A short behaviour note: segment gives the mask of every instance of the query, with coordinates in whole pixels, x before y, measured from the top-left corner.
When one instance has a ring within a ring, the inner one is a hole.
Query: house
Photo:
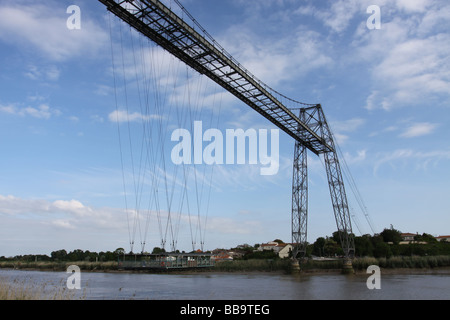
[[[284,244],[278,244],[276,248],[277,250],[278,248],[278,254],[280,258],[288,258],[293,248],[294,247],[290,244],[282,243]]]
[[[274,251],[276,246],[280,243],[276,242],[272,242],[274,241],[263,244],[260,245],[257,250],[259,251],[263,251],[270,250]]]
[[[233,259],[233,257],[225,250],[221,251],[218,251],[214,253],[213,252],[212,260],[213,258],[216,262],[221,261],[232,261]]]
[[[259,246],[257,250],[260,251],[269,251],[269,250],[273,251],[278,254],[279,258],[284,258],[289,257],[289,253],[291,252],[293,248],[291,244],[281,243],[273,241],[266,243]]]
[[[245,255],[245,251],[239,250],[230,250],[232,251],[227,251],[229,256],[233,257],[231,258],[233,259],[237,259],[241,258]]]
[[[414,241],[414,236],[415,238],[416,234],[410,233],[401,233],[402,242],[403,241]]]
[[[437,240],[440,242],[450,242],[450,235],[445,235],[447,236],[440,236],[436,237],[436,241]]]

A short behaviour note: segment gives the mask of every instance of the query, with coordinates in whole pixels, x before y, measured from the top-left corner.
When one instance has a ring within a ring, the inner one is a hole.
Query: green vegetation
[[[355,241],[355,250],[357,257],[363,257],[386,258],[401,256],[443,256],[450,255],[450,243],[437,241],[433,236],[425,233],[415,236],[414,242],[405,243],[401,243],[401,232],[390,227],[390,229],[385,229],[379,234],[358,236],[354,237]],[[320,256],[329,257],[342,256],[343,254],[338,233],[336,231],[331,237],[319,238],[312,244],[308,245],[307,252],[309,256]]]
[[[252,272],[257,271],[261,272],[282,271],[289,272],[291,267],[291,259],[248,259],[246,260],[238,259],[231,261],[222,261],[215,264],[214,271],[225,272]]]
[[[359,258],[354,259],[353,264],[353,268],[356,270],[366,270],[368,266],[373,265],[377,265],[381,268],[427,268],[450,267],[450,256],[393,256],[389,258],[375,258],[371,257]]]
[[[34,262],[62,262],[81,261],[90,262],[94,261],[101,262],[112,261],[116,261],[120,255],[124,253],[124,248],[119,248],[112,252],[111,251],[103,252],[92,252],[87,250],[85,251],[77,249],[68,253],[64,249],[56,251],[51,252],[50,256],[46,255],[20,255],[11,257],[0,256],[0,262],[19,262],[23,263]]]
[[[58,271],[65,271],[70,265],[75,264],[83,271],[102,271],[117,270],[118,266],[117,262],[120,255],[124,253],[124,249],[119,248],[114,251],[101,252],[97,253],[78,249],[70,252],[69,253],[64,250],[53,251],[50,256],[46,255],[22,255],[11,257],[0,256],[0,268],[23,269],[45,270]]]

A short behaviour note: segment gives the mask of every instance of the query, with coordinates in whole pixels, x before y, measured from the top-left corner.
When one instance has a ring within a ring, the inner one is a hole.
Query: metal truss
[[[270,88],[252,75],[249,71],[244,68],[228,53],[197,23],[192,27],[158,0],[125,1],[113,0],[100,0],[110,11],[144,35],[200,73],[207,76],[248,105],[296,140],[301,142],[310,150],[317,155],[332,148],[315,132],[306,126],[270,92]],[[301,131],[296,129],[302,127]]]
[[[278,93],[257,79],[218,44],[195,20],[180,4],[183,11],[192,21],[192,26],[178,16],[158,0],[99,0],[114,14],[138,31],[198,72],[207,76],[274,124],[296,140],[293,181],[292,217],[292,239],[296,245],[294,257],[306,254],[307,219],[307,149],[318,155],[324,155],[329,185],[335,217],[342,244],[346,257],[351,257],[354,253],[354,246],[348,205],[341,172],[333,138],[320,105],[316,105],[300,109],[300,118],[275,97]]]
[[[300,109],[300,117],[304,123],[321,136],[333,149],[323,153],[332,203],[338,231],[342,247],[346,258],[353,258],[355,249],[349,209],[343,179],[332,133],[327,122],[324,114],[321,105]],[[297,142],[295,147],[294,158],[292,217],[292,233],[293,243],[297,245],[293,253],[296,258],[298,254],[304,255],[306,251],[307,217],[307,160],[306,149]]]
[[[308,187],[307,164],[307,149],[304,145],[297,141],[296,140],[295,145],[293,168],[292,203],[292,242],[294,246],[292,255],[294,259],[301,259],[306,256],[307,238],[307,224],[308,202]],[[304,113],[302,110],[300,114],[300,119],[304,120]]]

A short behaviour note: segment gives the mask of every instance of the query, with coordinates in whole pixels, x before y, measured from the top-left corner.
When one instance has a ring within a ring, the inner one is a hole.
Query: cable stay
[[[114,81],[115,104],[114,121],[117,125],[125,207],[127,219],[130,252],[136,251],[139,244],[141,253],[147,252],[149,243],[155,243],[155,235],[159,233],[159,245],[161,249],[173,252],[178,250],[178,239],[186,230],[190,235],[192,251],[204,250],[208,214],[210,202],[214,165],[206,165],[188,164],[174,165],[171,161],[168,141],[174,128],[184,128],[193,132],[194,121],[201,121],[205,127],[212,127],[214,121],[217,125],[221,101],[216,102],[217,85],[211,89],[211,84],[204,81],[204,76],[194,73],[181,62],[163,51],[131,28],[123,28],[122,23],[114,25],[110,15],[109,20],[111,47],[112,70]],[[214,89],[212,106],[205,106],[206,97]],[[113,35],[113,28],[117,29],[116,40]]]

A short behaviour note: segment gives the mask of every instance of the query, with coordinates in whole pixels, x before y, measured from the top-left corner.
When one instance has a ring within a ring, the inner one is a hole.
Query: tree
[[[425,233],[421,234],[423,235],[418,235],[413,238],[417,241],[424,242],[426,242],[430,244],[432,243],[436,243],[438,242],[436,238],[429,234]]]
[[[343,251],[340,245],[332,238],[327,238],[324,247],[324,255],[331,256],[343,255]]]
[[[384,242],[392,242],[393,244],[397,244],[402,240],[401,233],[400,231],[396,230],[391,226],[391,228],[389,229],[384,229],[380,234],[380,236],[382,236]]]
[[[312,254],[315,255],[320,256],[324,256],[324,249],[326,241],[326,239],[322,237],[318,237],[320,238],[317,238],[313,245]]]
[[[154,247],[152,253],[153,254],[158,254],[167,252],[165,250],[165,249],[157,247]]]
[[[379,258],[383,257],[388,258],[392,256],[392,252],[390,246],[390,245],[385,242],[377,242],[374,249],[373,254],[375,258]]]
[[[79,249],[76,249],[71,252],[68,253],[67,258],[68,261],[83,261],[85,258],[85,254],[83,250]]]
[[[372,236],[368,234],[359,237],[355,237],[355,251],[358,255],[359,256],[371,256],[373,255],[373,251]]]
[[[67,258],[67,254],[66,250],[63,249],[61,250],[51,252],[51,256],[52,260],[57,261],[65,261]]]

